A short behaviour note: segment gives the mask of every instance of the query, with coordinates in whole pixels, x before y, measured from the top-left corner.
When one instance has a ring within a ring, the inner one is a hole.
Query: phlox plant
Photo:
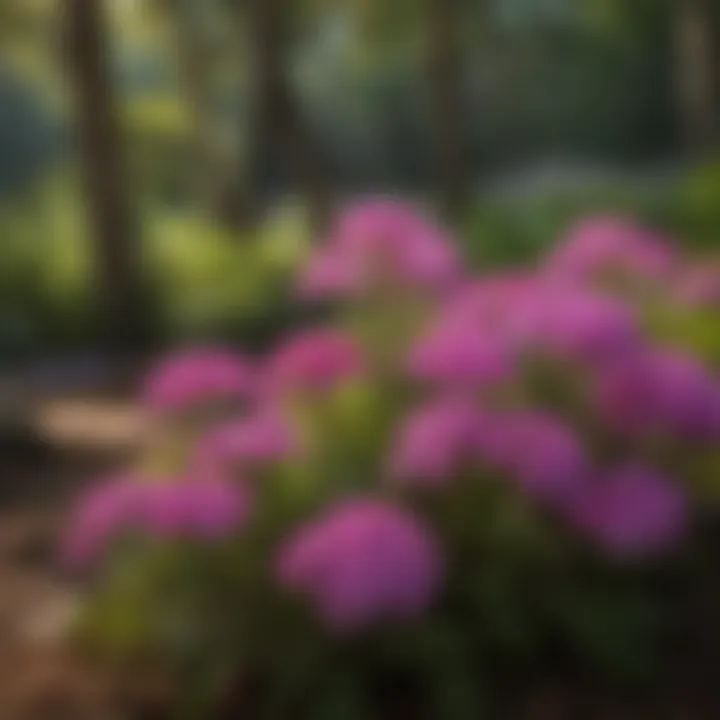
[[[622,681],[642,680],[661,656],[682,558],[691,552],[712,513],[720,431],[720,384],[713,355],[678,329],[678,318],[718,318],[718,273],[684,259],[670,243],[621,219],[593,218],[574,229],[536,268],[486,275],[469,272],[452,237],[414,207],[375,199],[350,207],[298,273],[298,301],[331,305],[333,321],[286,336],[268,356],[251,359],[220,348],[184,350],[151,370],[142,398],[156,432],[136,466],[91,488],[73,510],[63,548],[65,562],[89,578],[86,607],[78,627],[81,637],[117,660],[154,663],[175,677],[180,705],[191,716],[209,718],[233,690],[248,717],[396,717],[477,718],[491,712],[493,687],[515,677],[578,667]]]

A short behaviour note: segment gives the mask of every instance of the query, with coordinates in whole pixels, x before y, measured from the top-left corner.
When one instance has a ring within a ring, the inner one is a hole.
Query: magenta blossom
[[[206,540],[218,540],[228,536],[241,526],[249,516],[250,504],[247,492],[243,485],[214,480],[184,480],[176,482],[148,484],[144,494],[140,523],[141,529],[160,538],[173,539],[184,538]]]
[[[446,307],[446,317],[449,322],[455,321],[506,329],[512,324],[513,317],[520,306],[532,302],[539,284],[537,277],[529,272],[513,272],[484,277],[460,286],[451,298]]]
[[[301,295],[310,299],[319,299],[358,294],[362,289],[363,281],[361,269],[348,255],[333,247],[325,247],[313,252],[306,263],[299,281],[299,290]]]
[[[256,380],[256,376],[249,362],[242,357],[223,350],[207,348],[197,348],[178,353],[161,362],[149,375],[145,385],[144,400],[151,409],[160,412],[170,412],[182,410],[207,402],[246,399],[254,394]]]
[[[636,226],[627,220],[611,217],[595,217],[582,222],[571,232],[569,238],[550,255],[547,266],[551,275],[560,275],[576,279],[621,274],[628,274],[635,277],[659,280],[667,278],[675,263],[675,254],[671,248],[655,235]]]
[[[365,359],[361,349],[352,336],[333,330],[321,329],[308,331],[297,335],[280,348],[271,360],[267,377],[267,391],[272,395],[297,392],[324,392],[332,389],[342,382],[364,374],[366,367]]]
[[[514,368],[514,360],[509,344],[502,334],[463,322],[441,322],[438,327],[433,328],[411,348],[408,363],[409,374],[416,379],[441,384],[447,386],[464,387],[489,384],[501,381],[511,375]]]
[[[664,477],[640,466],[630,465],[604,474],[593,482],[582,487],[566,508],[567,516],[571,523],[583,532],[607,554],[620,559],[634,559],[656,554],[673,548],[680,542],[686,526],[686,504],[684,495],[676,485]]]
[[[204,475],[220,476],[240,470],[250,470],[284,460],[295,455],[298,449],[298,440],[292,430],[278,412],[263,410],[253,416],[224,424],[213,431],[199,443],[196,462],[198,472]]]
[[[438,592],[441,580],[443,561],[438,543],[421,521],[407,511],[381,501],[371,500],[353,500],[339,505],[322,518],[304,527],[284,545],[279,557],[278,574],[280,583],[287,588],[309,597],[328,627],[337,632],[351,632],[359,630],[375,621],[414,618],[426,610]]]
[[[639,328],[633,313],[630,308],[618,300],[600,295],[578,287],[566,286],[540,287],[533,300],[518,311],[523,315],[515,319],[518,325],[524,327],[524,337],[531,338],[537,347],[551,355],[595,363],[623,357],[634,351],[640,342]]]
[[[431,486],[438,486],[450,480],[455,472],[462,469],[463,463],[474,458],[477,436],[484,417],[469,399],[450,397],[441,399],[413,412],[400,427],[399,435],[390,459],[389,475],[397,480]]]
[[[516,411],[502,414],[498,413],[488,416],[476,443],[479,456],[488,466],[508,473],[522,491],[533,498],[551,501],[561,501],[587,478],[587,460],[582,444],[570,427],[548,412],[534,411]]]
[[[226,536],[242,524],[248,516],[249,504],[245,490],[232,484],[214,480],[163,480],[150,483],[133,477],[123,478],[95,486],[83,496],[72,514],[68,533],[63,546],[63,557],[70,566],[78,568],[86,567],[102,556],[116,538],[127,533],[147,534],[168,539],[186,538],[204,540],[215,540]]]
[[[511,348],[514,354],[542,351],[551,355],[586,361],[595,361],[623,355],[636,347],[639,341],[639,330],[633,313],[629,307],[618,300],[576,283],[525,274],[516,274],[469,284],[455,295],[445,308],[440,326],[444,328],[475,328],[476,332],[503,341],[505,348]]]
[[[86,491],[75,506],[69,519],[68,532],[63,541],[61,553],[66,564],[75,568],[84,568],[91,564],[105,552],[111,540],[121,531],[129,525],[137,522],[142,511],[144,486],[131,477],[120,476],[106,480]]]
[[[678,351],[647,351],[607,368],[600,375],[595,390],[596,400],[601,414],[610,425],[621,432],[633,435],[646,435],[656,433],[669,433],[690,439],[713,440],[720,438],[720,384],[693,358]]]
[[[551,292],[558,292],[555,286],[545,282],[532,273],[522,272],[489,277],[466,284],[458,289],[444,307],[439,326],[447,328],[473,328],[500,342],[515,355],[521,355],[542,341],[546,319],[551,313]]]
[[[454,285],[461,275],[461,266],[458,253],[451,240],[437,227],[413,209],[402,204],[388,200],[376,200],[355,205],[341,214],[325,248],[311,258],[300,279],[300,289],[306,296],[321,297],[362,294],[386,283],[431,291],[446,290]]]

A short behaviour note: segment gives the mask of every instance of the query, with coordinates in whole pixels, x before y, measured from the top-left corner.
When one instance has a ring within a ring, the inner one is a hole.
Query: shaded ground
[[[48,393],[16,408],[26,416],[4,424],[0,436],[0,638],[0,720],[119,720],[127,716],[114,711],[110,682],[72,656],[60,643],[61,632],[77,603],[77,592],[59,570],[57,559],[58,540],[71,497],[97,474],[116,467],[132,450],[140,431],[140,419],[132,407],[110,395],[69,393],[66,397]]]

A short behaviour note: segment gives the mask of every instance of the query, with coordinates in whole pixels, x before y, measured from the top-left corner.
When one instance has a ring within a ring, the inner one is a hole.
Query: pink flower
[[[330,390],[344,381],[362,375],[365,371],[365,359],[360,348],[353,338],[339,331],[322,329],[304,332],[292,338],[281,348],[271,360],[267,377],[268,391],[272,394],[300,391],[305,392],[322,392]]]
[[[509,353],[519,358],[542,342],[546,317],[549,313],[551,286],[532,273],[524,272],[487,277],[461,286],[445,305],[439,326],[447,328],[465,328],[492,338]]]
[[[127,533],[147,534],[166,539],[177,539],[183,537],[202,540],[218,540],[230,534],[246,520],[250,507],[246,491],[234,485],[215,480],[164,480],[151,483],[128,477],[104,483],[93,488],[81,498],[72,515],[68,533],[63,544],[62,555],[69,566],[79,568],[85,568],[105,554],[114,540]]]
[[[639,340],[639,332],[635,318],[629,307],[618,300],[603,295],[587,287],[566,281],[522,274],[483,280],[466,286],[446,305],[441,326],[447,328],[471,328],[500,340],[517,355],[540,350],[553,355],[582,360],[602,360],[624,354],[635,347]]]
[[[552,501],[562,500],[587,478],[587,460],[580,441],[569,427],[550,413],[538,411],[517,411],[508,413],[488,415],[476,442],[479,457],[490,466],[509,473],[524,493],[534,498]]]
[[[215,480],[186,480],[182,481],[148,485],[143,498],[143,504],[140,520],[140,527],[147,532],[161,538],[172,539],[185,538],[207,540],[219,540],[232,534],[249,516],[250,504],[247,492],[241,485]]]
[[[434,402],[412,413],[401,426],[390,460],[389,473],[394,479],[432,486],[438,486],[450,480],[455,472],[461,469],[464,462],[474,458],[476,440],[483,417],[470,401],[450,396]]]
[[[641,466],[629,465],[609,472],[580,489],[567,508],[567,516],[571,523],[583,532],[606,553],[620,559],[633,559],[659,553],[671,549],[680,541],[686,527],[686,507],[685,498],[679,488],[667,479]]]
[[[678,351],[668,350],[644,352],[605,368],[598,379],[595,394],[600,413],[610,425],[621,432],[633,435],[648,435],[656,432],[669,433],[690,439],[711,440],[720,438],[720,384],[693,358]]]
[[[141,513],[143,500],[143,486],[133,478],[121,476],[104,481],[89,489],[80,499],[73,509],[68,526],[68,531],[63,540],[61,554],[65,563],[72,568],[85,568],[105,553],[110,542],[121,530],[138,521]]]
[[[534,302],[525,309],[526,335],[534,337],[537,346],[555,355],[596,363],[624,356],[636,349],[640,341],[639,329],[632,311],[620,301],[584,290],[577,287],[562,286],[552,288],[548,287],[536,296]]]
[[[357,263],[353,263],[348,255],[333,247],[326,247],[312,253],[306,264],[299,281],[299,291],[301,295],[310,299],[319,299],[358,294],[362,287],[362,272]]]
[[[397,274],[405,279],[410,285],[431,290],[442,291],[452,290],[460,281],[462,277],[461,265],[458,251],[450,238],[443,237],[437,229],[426,229],[426,236],[416,236],[415,242],[406,253],[401,264],[399,259]]]
[[[415,379],[448,385],[464,387],[478,385],[485,385],[506,379],[514,370],[514,359],[508,344],[500,333],[489,331],[481,327],[459,322],[441,322],[437,327],[433,328],[411,348],[408,364],[409,373]]]
[[[268,410],[263,410],[251,417],[227,423],[214,430],[199,444],[196,462],[198,472],[205,476],[223,476],[229,472],[252,469],[281,461],[295,454],[298,448],[297,439],[291,429],[281,418],[279,414]]]
[[[459,256],[455,247],[442,231],[412,208],[389,200],[373,200],[349,208],[340,216],[325,248],[313,256],[300,279],[300,290],[312,298],[364,293],[386,283],[397,284],[430,291],[444,291],[456,283],[461,273]]]
[[[675,254],[669,246],[656,236],[621,218],[602,216],[583,221],[571,232],[569,237],[550,256],[547,266],[551,275],[562,275],[577,279],[607,274],[628,273],[632,276],[662,281],[671,272],[675,261]]]
[[[519,309],[534,301],[541,284],[535,274],[527,272],[512,272],[480,278],[459,287],[446,306],[445,317],[447,322],[465,323],[502,330],[509,333],[513,330],[514,319]]]
[[[168,358],[151,371],[145,384],[144,397],[145,401],[150,408],[159,412],[169,412],[181,410],[203,403],[220,401],[230,399],[245,399],[252,396],[255,390],[256,376],[249,363],[246,359],[223,350],[207,348],[197,348],[178,353]]]
[[[377,500],[353,500],[332,509],[322,518],[300,529],[282,548],[277,569],[279,582],[287,588],[309,597],[328,627],[337,632],[351,632],[360,630],[375,621],[415,618],[426,610],[438,592],[441,580],[443,561],[438,543],[417,517],[402,509]]]

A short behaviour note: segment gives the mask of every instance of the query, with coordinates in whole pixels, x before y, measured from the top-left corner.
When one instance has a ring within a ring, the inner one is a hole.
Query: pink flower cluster
[[[300,291],[305,297],[318,298],[362,295],[380,286],[397,284],[431,292],[443,292],[452,287],[462,274],[458,250],[444,232],[411,208],[387,200],[371,200],[350,208],[340,216],[328,242],[310,258],[300,279]]]
[[[281,461],[305,461],[288,399],[320,402],[337,388],[356,379],[401,383],[403,394],[389,388],[388,403],[400,394],[406,404],[390,438],[389,452],[379,451],[376,490],[402,498],[390,502],[371,495],[334,503],[280,542],[275,577],[280,587],[306,598],[331,630],[349,633],[376,622],[413,618],[427,610],[442,589],[446,553],[427,522],[400,503],[418,487],[440,493],[461,478],[470,482],[500,482],[510,497],[550,515],[615,560],[635,559],[670,550],[683,538],[689,519],[688,503],[679,480],[663,475],[637,449],[650,436],[694,445],[720,442],[720,384],[699,360],[676,349],[655,347],[643,327],[643,318],[632,300],[604,282],[609,278],[666,281],[676,301],[713,306],[715,286],[696,270],[681,269],[675,252],[653,236],[613,217],[584,222],[538,269],[464,281],[458,251],[440,229],[405,206],[380,200],[363,204],[342,215],[328,243],[311,258],[300,281],[305,296],[359,298],[376,291],[385,303],[394,300],[388,289],[420,291],[433,300],[426,322],[403,353],[396,373],[374,373],[373,350],[363,347],[351,333],[331,328],[312,329],[292,336],[258,367],[237,355],[209,349],[191,350],[168,359],[148,378],[145,401],[162,416],[227,399],[244,400],[245,416],[209,429],[194,449],[189,478],[158,484],[124,477],[98,486],[80,500],[64,550],[70,562],[82,566],[98,558],[117,536],[136,532],[162,539],[190,538],[202,541],[229,539],[249,520],[255,486],[250,482],[260,470],[266,483]],[[588,424],[534,384],[547,364],[571,387],[580,382],[584,392],[576,398]],[[621,442],[622,451],[599,452],[591,432]],[[377,304],[360,304],[362,310],[377,313]],[[334,443],[331,431],[321,441]],[[264,509],[253,507],[254,520]]]
[[[601,218],[582,223],[536,272],[502,274],[466,284],[441,305],[434,320],[409,351],[407,367],[411,376],[434,385],[441,397],[409,413],[399,430],[389,463],[390,475],[405,484],[439,487],[479,466],[504,474],[525,497],[547,502],[559,515],[612,555],[660,552],[679,539],[687,518],[680,485],[655,473],[637,460],[616,471],[598,470],[583,441],[560,417],[532,407],[536,396],[527,394],[525,370],[538,360],[563,363],[562,373],[575,374],[589,384],[586,412],[627,440],[650,436],[705,443],[720,442],[720,383],[698,360],[677,350],[656,348],[643,329],[635,307],[629,298],[610,294],[602,281],[613,276],[658,281],[677,275],[684,279],[685,294],[679,300],[700,299],[712,303],[714,283],[696,271],[682,273],[676,253],[656,237],[618,219]],[[498,408],[490,393],[503,386],[521,389],[527,407],[511,410]]]
[[[84,495],[74,510],[63,546],[63,556],[68,565],[78,568],[88,567],[106,553],[114,540],[123,535],[136,532],[163,539],[192,539],[204,541],[217,541],[228,537],[242,526],[249,517],[250,507],[249,498],[243,487],[215,480],[194,480],[174,479],[146,481],[130,476],[102,482]]]
[[[454,386],[459,388],[486,385],[502,381],[510,375],[514,366],[514,357],[506,340],[496,332],[486,330],[478,326],[464,326],[459,323],[442,323],[428,332],[412,349],[408,363],[408,370],[411,376],[420,380]]]
[[[588,462],[580,440],[569,426],[548,412],[525,410],[493,414],[485,419],[485,427],[479,438],[480,457],[490,466],[505,471],[527,497],[558,502],[575,493],[586,477]]]
[[[388,467],[390,476],[401,482],[410,482],[432,487],[443,485],[454,475],[472,462],[477,455],[478,439],[485,425],[484,417],[469,399],[464,397],[449,396],[435,401],[411,413],[399,429]]]
[[[267,393],[275,397],[301,392],[306,393],[321,394],[332,389],[342,382],[362,375],[366,370],[365,358],[358,344],[353,337],[336,330],[319,329],[299,333],[285,342],[270,360],[265,380]]]
[[[549,257],[548,268],[552,275],[568,276],[573,279],[613,275],[628,275],[635,280],[642,278],[661,280],[669,277],[676,265],[677,258],[670,246],[659,240],[655,235],[620,218],[609,216],[599,216],[581,222]]]
[[[525,411],[497,413],[480,410],[465,398],[447,397],[413,412],[402,427],[390,463],[390,474],[396,481],[412,485],[441,486],[450,482],[459,471],[483,468],[505,472],[528,496],[540,499],[560,499],[573,492],[586,475],[586,460],[580,441],[568,427],[547,412]]]
[[[711,442],[720,440],[720,383],[693,357],[677,351],[649,350],[639,353],[623,362],[605,368],[598,378],[596,390],[598,410],[610,425],[623,433],[638,436],[675,437],[706,440]]]
[[[441,310],[434,326],[411,350],[409,362],[411,372],[418,378],[444,382],[495,382],[511,375],[519,360],[537,355],[596,364],[600,361],[625,357],[641,344],[641,335],[633,311],[618,300],[602,294],[590,287],[569,282],[527,277],[500,284],[494,279],[472,283],[460,291]]]
[[[607,553],[621,560],[642,558],[676,547],[686,528],[687,507],[685,497],[676,483],[639,465],[628,465],[613,469],[592,479],[565,507],[566,516],[572,524],[588,536]]]
[[[227,351],[210,348],[197,348],[174,354],[151,370],[145,385],[144,398],[147,405],[151,410],[162,413],[173,413],[195,407],[199,404],[230,399],[243,400],[252,396],[256,389],[256,375],[248,360]]]
[[[278,575],[281,583],[289,589],[309,597],[329,627],[338,632],[352,632],[376,620],[393,620],[416,617],[426,610],[438,592],[443,570],[442,555],[438,544],[423,523],[407,511],[384,502],[364,499],[345,502],[319,519],[300,529],[283,547],[278,562]]]
[[[214,429],[199,442],[195,460],[195,470],[199,475],[207,477],[225,477],[232,476],[240,472],[245,475],[249,472],[284,460],[297,455],[298,441],[289,423],[285,422],[280,414],[264,409],[249,417],[228,422]]]

